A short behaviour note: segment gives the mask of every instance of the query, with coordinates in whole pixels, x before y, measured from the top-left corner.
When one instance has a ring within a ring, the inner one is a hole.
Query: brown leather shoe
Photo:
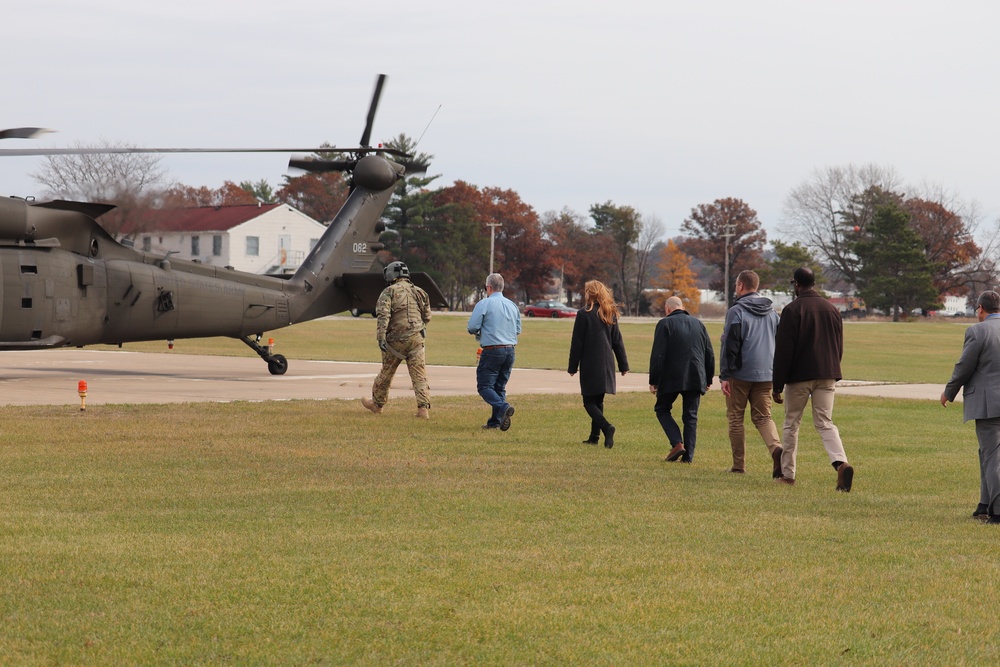
[[[375,400],[365,397],[361,399],[362,406],[370,411],[375,414],[382,414],[382,407],[377,405],[374,401]]]
[[[673,447],[668,455],[664,460],[668,462],[672,462],[677,460],[684,455],[685,451],[683,443],[678,443]]]
[[[777,447],[771,454],[773,463],[772,478],[775,479],[782,477],[781,462],[783,451],[782,447]]]
[[[744,469],[734,468],[736,467],[732,468],[727,472],[732,473],[741,474],[745,474],[745,470]]]
[[[780,477],[773,480],[779,483],[790,485],[795,485],[795,480],[791,478],[787,478],[783,476]]]
[[[844,462],[837,471],[837,484],[836,489],[837,491],[850,492],[852,485],[854,473],[854,468],[850,465]]]

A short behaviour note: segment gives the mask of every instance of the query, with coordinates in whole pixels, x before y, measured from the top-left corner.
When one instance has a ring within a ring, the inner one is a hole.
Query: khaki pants
[[[423,337],[417,335],[400,341],[390,341],[389,345],[405,358],[416,398],[417,408],[430,408],[429,389],[425,367],[425,350]],[[374,403],[380,407],[385,405],[388,400],[388,393],[395,373],[402,360],[390,351],[383,351],[382,356],[382,367],[373,384],[372,395]]]
[[[836,380],[826,379],[787,384],[785,388],[785,417],[782,441],[783,452],[781,461],[783,477],[790,479],[795,478],[798,437],[799,428],[807,402],[811,397],[813,422],[831,463],[839,461],[848,463],[838,429],[832,422]]]
[[[771,382],[750,382],[729,378],[730,395],[726,397],[728,426],[728,431],[732,452],[734,469],[745,470],[745,431],[744,424],[746,408],[749,402],[751,410],[751,419],[770,453],[781,446],[777,429],[771,414],[771,400],[772,386]]]

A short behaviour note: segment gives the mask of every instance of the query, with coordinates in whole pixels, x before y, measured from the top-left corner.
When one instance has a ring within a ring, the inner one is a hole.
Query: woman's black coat
[[[621,373],[629,370],[625,348],[618,324],[608,325],[601,321],[598,314],[598,308],[595,304],[590,310],[579,309],[573,331],[569,359],[568,372],[572,374],[580,371],[581,394],[585,396],[594,396],[604,394],[616,394],[615,360]]]

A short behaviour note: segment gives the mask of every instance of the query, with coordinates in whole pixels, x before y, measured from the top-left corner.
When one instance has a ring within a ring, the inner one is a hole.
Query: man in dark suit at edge
[[[979,450],[980,472],[980,501],[972,516],[992,524],[1000,524],[1000,294],[994,291],[984,291],[978,298],[976,312],[978,322],[966,330],[962,354],[940,398],[942,406],[956,399],[959,388],[963,388],[963,421],[975,420]]]

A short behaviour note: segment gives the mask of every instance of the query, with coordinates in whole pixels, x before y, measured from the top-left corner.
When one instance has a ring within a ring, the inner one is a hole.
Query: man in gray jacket
[[[940,402],[945,407],[949,401],[954,401],[960,388],[963,388],[963,415],[965,421],[975,420],[979,451],[980,473],[980,502],[972,517],[985,520],[992,524],[1000,524],[1000,294],[994,291],[985,291],[979,297],[975,314],[980,322],[966,329],[963,351],[950,379],[940,397]]]
[[[746,270],[737,275],[735,287],[736,301],[727,313],[722,336],[720,359],[721,388],[726,398],[729,436],[733,458],[732,473],[745,473],[745,413],[749,402],[752,420],[772,458],[772,478],[781,477],[781,458],[782,450],[779,436],[771,415],[772,369],[776,331],[779,319],[770,299],[758,295],[759,277],[754,271]]]

